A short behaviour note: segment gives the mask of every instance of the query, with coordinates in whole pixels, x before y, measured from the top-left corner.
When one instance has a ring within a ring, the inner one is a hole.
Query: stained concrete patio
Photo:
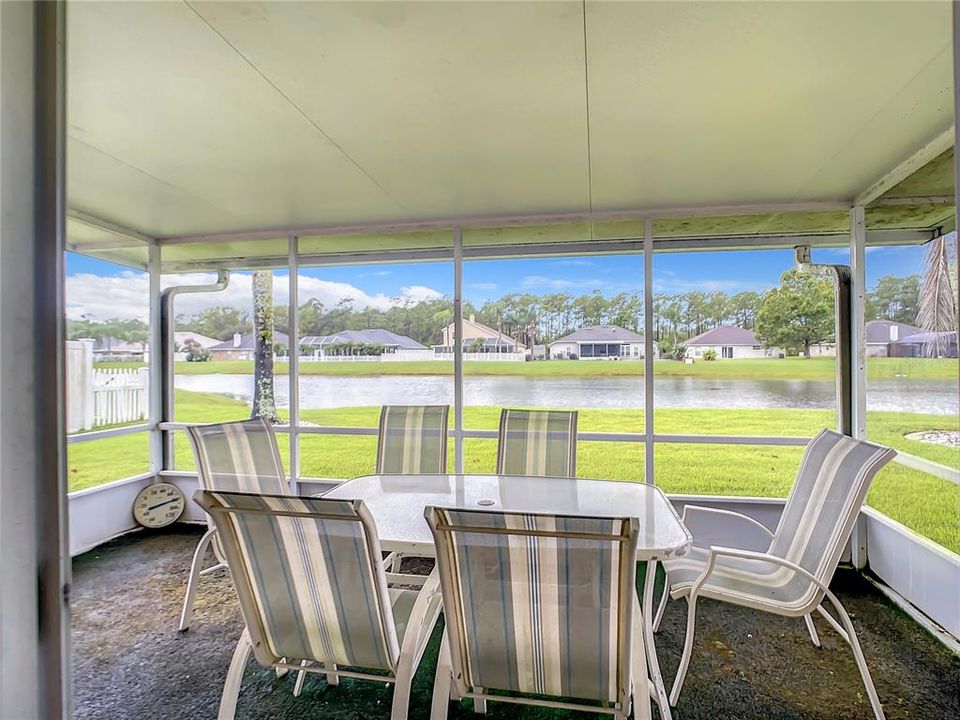
[[[243,627],[238,607],[226,572],[202,580],[193,627],[182,635],[176,629],[190,558],[200,534],[199,528],[179,527],[169,532],[135,534],[105,545],[74,559],[73,626],[74,717],[80,720],[161,720],[214,718],[231,653]],[[821,621],[817,622],[824,647],[818,650],[810,642],[802,623],[704,602],[691,669],[675,717],[679,720],[871,719],[872,715],[855,666],[846,645]],[[889,720],[960,718],[960,661],[852,570],[841,570],[832,585],[852,616]],[[250,661],[236,714],[238,718],[369,720],[388,718],[392,691],[388,686],[344,679],[339,687],[327,687],[323,678],[310,678],[300,699],[292,697],[292,679],[279,678]],[[669,686],[679,660],[686,604],[670,603],[658,639],[659,656]],[[415,680],[410,709],[410,720],[427,719],[439,638],[436,633]],[[601,716],[491,703],[488,717],[547,720]],[[475,717],[468,701],[450,711],[450,719]]]

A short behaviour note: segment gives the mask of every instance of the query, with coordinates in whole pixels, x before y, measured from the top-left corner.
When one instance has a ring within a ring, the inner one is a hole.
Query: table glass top
[[[659,488],[647,484],[574,478],[480,475],[367,475],[347,481],[324,496],[337,499],[363,499],[375,520],[384,549],[418,548],[422,552],[432,547],[432,537],[423,515],[424,507],[433,506],[608,517],[636,517],[639,521],[639,555],[645,558],[660,558],[681,555],[689,548],[691,538],[671,504]]]

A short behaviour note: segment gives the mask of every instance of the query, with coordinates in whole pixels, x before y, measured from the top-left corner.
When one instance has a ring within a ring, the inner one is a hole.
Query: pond
[[[643,408],[644,386],[643,377],[577,377],[471,376],[464,378],[464,401],[466,405],[497,406],[561,406],[583,408]],[[830,380],[726,379],[671,377],[655,377],[654,390],[657,408],[730,408],[830,409],[835,407],[835,383]],[[300,408],[311,409],[396,404],[452,404],[454,392],[452,376],[300,376]],[[868,383],[868,410],[953,415],[960,413],[960,399],[957,382],[901,379],[874,380]],[[175,384],[178,389],[226,394],[250,403],[253,387],[253,376],[240,374],[211,374],[207,375],[176,375]],[[279,407],[287,407],[289,395],[288,376],[277,376],[276,397]]]

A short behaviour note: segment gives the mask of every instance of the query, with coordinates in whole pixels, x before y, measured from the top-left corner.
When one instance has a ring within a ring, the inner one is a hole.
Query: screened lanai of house
[[[143,472],[68,495],[70,552],[83,552],[134,528],[129,506],[139,489],[162,478],[191,493],[197,479],[175,461],[175,446],[184,433],[174,409],[172,322],[177,307],[171,279],[192,274],[214,294],[240,273],[267,268],[288,278],[289,308],[303,301],[297,286],[301,268],[425,263],[449,266],[454,326],[461,320],[465,268],[485,260],[619,256],[636,259],[644,306],[643,427],[582,431],[581,441],[630,445],[642,467],[641,480],[655,483],[666,462],[654,450],[675,445],[798,448],[811,434],[775,432],[735,435],[656,427],[654,384],[654,262],[667,254],[787,249],[808,248],[821,263],[843,250],[852,283],[847,366],[839,365],[839,416],[847,413],[851,435],[870,438],[864,321],[867,255],[873,247],[918,247],[955,230],[955,65],[951,3],[625,3],[588,1],[540,3],[67,3],[65,17],[65,250],[147,274],[150,323],[149,406],[145,422],[70,436],[69,448],[126,435],[142,438]],[[863,510],[847,558],[931,631],[954,648],[960,633],[960,555],[875,508]],[[302,448],[320,436],[375,435],[375,427],[301,422],[298,403],[300,363],[294,351],[289,362],[289,413],[280,429],[292,482],[306,493],[319,478],[301,470]],[[464,444],[497,436],[464,420],[463,342],[457,342],[451,382],[453,463],[464,469]],[[957,503],[958,465],[902,451],[896,463],[946,488],[940,496]],[[783,505],[773,498],[723,497],[705,491],[697,500],[769,520]],[[290,348],[300,336],[295,312],[290,319]],[[190,506],[184,519],[200,522],[203,513]]]
[[[870,247],[920,245],[955,229],[953,64],[949,3],[703,4],[573,2],[468,4],[267,4],[190,2],[153,4],[74,3],[67,9],[68,118],[68,250],[149,272],[152,340],[163,346],[161,287],[166,274],[225,272],[272,268],[294,279],[302,267],[387,263],[448,263],[454,277],[453,313],[461,312],[463,268],[472,260],[617,254],[642,258],[648,323],[654,317],[651,265],[658,254],[786,247],[845,248],[852,268],[852,362],[845,376],[852,433],[868,437],[863,322],[866,253]],[[956,637],[960,618],[945,597],[927,590],[935,576],[959,587],[957,557],[871,510],[872,570]],[[103,432],[148,434],[149,469],[113,497],[92,491],[71,503],[109,503],[117,519],[79,515],[71,530],[75,551],[128,529],[122,509],[139,486],[161,476],[190,486],[190,474],[177,467],[170,450],[179,431],[164,353],[151,363],[151,411],[147,425]],[[657,483],[654,446],[685,442],[797,446],[807,438],[770,433],[744,437],[658,431],[654,419],[652,331],[647,327],[646,423],[640,431],[584,433],[581,440],[638,443],[645,464],[643,479]],[[303,439],[326,433],[374,434],[375,429],[303,426],[297,412],[298,361],[290,367],[289,461],[293,478],[308,488],[311,477],[298,466]],[[454,371],[456,467],[463,468],[463,440],[493,438],[495,433],[464,425],[462,364]],[[930,551],[909,571],[886,560],[883,541],[891,532]],[[905,453],[900,461],[945,483],[957,483],[957,468]],[[865,540],[852,551],[859,567],[869,563]],[[298,304],[297,283],[290,281],[290,308]]]

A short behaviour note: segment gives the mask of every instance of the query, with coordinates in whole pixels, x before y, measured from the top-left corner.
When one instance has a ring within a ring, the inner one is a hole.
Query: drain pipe
[[[854,329],[854,320],[852,312],[852,274],[850,266],[837,264],[820,264],[812,262],[810,245],[795,246],[795,262],[797,270],[802,273],[818,275],[832,278],[835,287],[836,367],[836,391],[838,407],[839,431],[845,435],[854,436],[854,426],[852,340]]]
[[[160,423],[174,422],[174,339],[175,327],[174,304],[175,299],[179,294],[220,292],[227,288],[230,277],[229,270],[218,270],[216,283],[202,285],[184,285],[170,287],[162,291],[160,307],[160,323],[161,407]],[[173,470],[173,431],[162,430],[162,470]]]

